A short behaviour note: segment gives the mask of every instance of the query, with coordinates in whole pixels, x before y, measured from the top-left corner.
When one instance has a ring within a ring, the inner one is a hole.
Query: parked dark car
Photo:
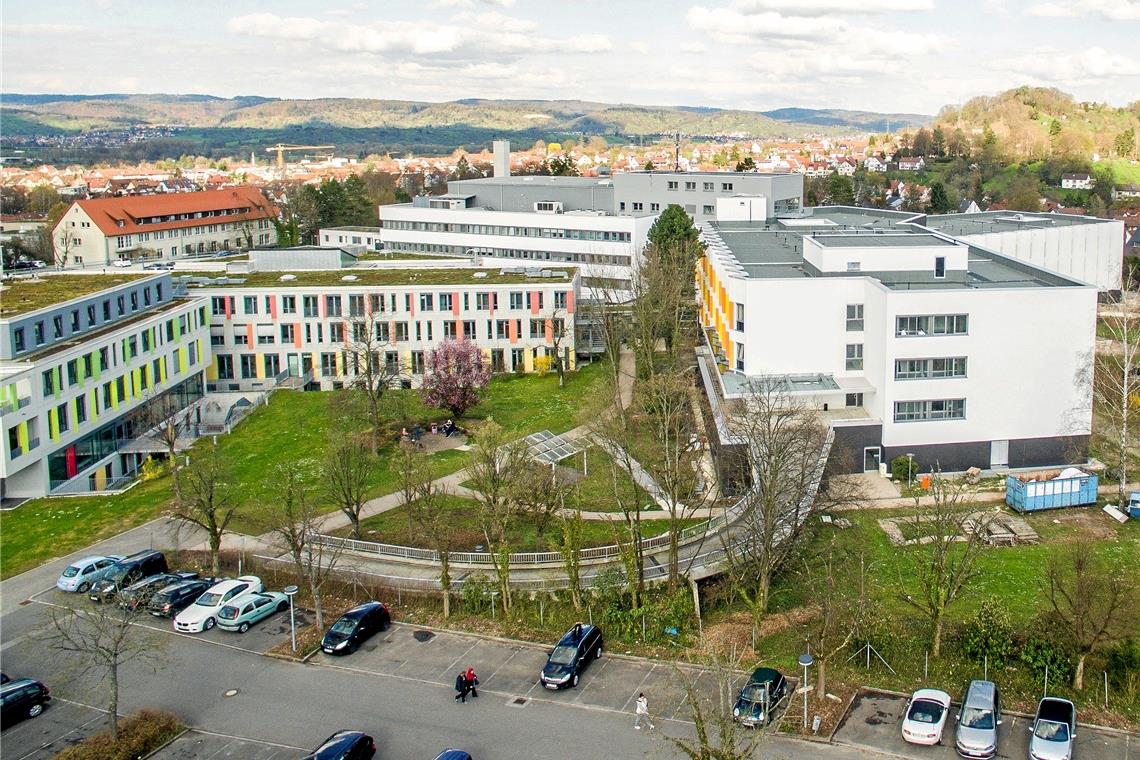
[[[472,756],[466,751],[458,749],[446,749],[438,755],[434,760],[473,760]]]
[[[169,570],[165,557],[161,552],[153,550],[145,550],[128,556],[119,561],[98,581],[90,587],[89,598],[94,601],[103,602],[110,601],[121,590],[148,576],[165,573]]]
[[[372,737],[360,731],[341,730],[333,734],[311,753],[301,760],[370,760],[375,754],[376,746]]]
[[[118,594],[118,603],[121,608],[132,610],[145,609],[154,595],[166,587],[188,580],[198,579],[198,574],[193,572],[174,572],[172,573],[162,573],[149,576],[121,590]]]
[[[775,709],[787,692],[787,682],[784,676],[774,669],[761,667],[754,670],[747,683],[742,689],[733,707],[733,719],[747,727],[764,726],[771,722]]]
[[[578,623],[567,632],[550,652],[548,660],[541,673],[540,680],[547,689],[557,690],[568,686],[576,688],[581,674],[592,661],[601,657],[603,649],[603,638],[601,630],[596,625]]]
[[[172,618],[187,607],[193,604],[195,600],[215,584],[217,580],[210,578],[199,578],[169,586],[156,593],[149,602],[147,609],[152,615],[167,618]]]
[[[24,678],[11,680],[0,687],[0,725],[7,726],[28,718],[34,718],[41,714],[51,699],[49,689],[42,683],[33,679]]]
[[[356,650],[363,642],[376,633],[387,628],[390,623],[390,613],[383,603],[371,601],[360,605],[346,612],[331,626],[322,639],[322,650],[328,654],[347,654]]]

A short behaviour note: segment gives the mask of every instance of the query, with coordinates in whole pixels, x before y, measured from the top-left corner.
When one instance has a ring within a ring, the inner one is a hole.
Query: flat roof
[[[356,226],[350,225],[348,226],[324,227],[319,228],[320,231],[344,231],[359,232],[380,233],[382,228],[378,227],[362,226]]]
[[[940,247],[957,245],[953,241],[930,234],[910,233],[903,231],[884,233],[864,231],[844,231],[811,232],[804,235],[821,246],[833,248],[872,247]]]
[[[612,177],[551,176],[547,175],[510,175],[508,176],[489,177],[455,180],[449,180],[448,185],[457,184],[461,186],[469,184],[484,185],[554,186],[585,187],[612,187]],[[461,193],[453,195],[464,195]]]
[[[1036,229],[1044,229],[1113,222],[1113,220],[1064,214],[1034,213],[1010,211],[989,211],[969,214],[951,214],[930,216],[926,218],[925,226],[949,235],[957,236]]]
[[[176,276],[211,280],[207,282],[188,282],[189,287],[273,288],[292,287],[338,287],[428,285],[466,285],[528,283],[568,283],[573,280],[577,270],[571,267],[524,267],[480,268],[451,266],[446,268],[390,269],[349,269],[302,271],[282,271],[222,274],[215,272],[178,272]],[[543,271],[550,272],[551,276],[541,277]],[[476,277],[477,273],[485,276]]]
[[[0,319],[9,319],[99,292],[110,288],[157,275],[149,272],[142,274],[122,273],[100,274],[57,274],[44,272],[28,277],[15,278],[4,282],[0,295]]]
[[[746,278],[765,279],[793,279],[815,277],[872,277],[891,289],[937,289],[1076,286],[1082,284],[974,245],[968,246],[968,265],[966,271],[947,272],[945,277],[935,279],[933,271],[890,271],[822,272],[803,259],[803,238],[813,235],[809,229],[785,229],[773,222],[706,222],[701,226],[710,256],[727,253],[736,262],[738,273]],[[819,233],[813,237],[818,243],[827,240],[837,245],[861,245],[922,246],[955,245],[952,241],[943,240],[920,227],[905,224],[893,228],[889,233],[864,232],[856,234]]]

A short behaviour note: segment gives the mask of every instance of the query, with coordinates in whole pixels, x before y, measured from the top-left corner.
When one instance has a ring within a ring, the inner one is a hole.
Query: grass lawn
[[[361,535],[364,540],[401,545],[428,546],[417,527],[409,522],[408,511],[401,506],[363,520],[361,524]],[[479,525],[477,503],[471,498],[450,495],[445,497],[451,518],[449,522],[454,530],[455,551],[470,551],[486,543]],[[561,535],[557,517],[550,519],[541,537],[537,531],[537,526],[531,521],[517,520],[509,533],[512,551],[518,552],[555,550],[554,544]],[[615,528],[620,529],[620,525],[611,525],[608,521],[588,520],[583,523],[583,547],[603,546],[615,543]],[[668,531],[668,521],[644,521],[642,527],[646,538]],[[350,535],[351,527],[335,530],[338,535]],[[684,528],[702,520],[686,520],[681,523]]]
[[[849,665],[842,662],[862,644],[854,641],[850,651],[828,664],[831,678],[906,692],[924,685],[947,689],[956,696],[970,678],[982,678],[981,666],[967,659],[958,652],[957,632],[987,597],[999,597],[1009,610],[1016,632],[1048,606],[1039,588],[1049,554],[1065,543],[1089,539],[1094,553],[1121,568],[1133,568],[1140,553],[1140,520],[1119,525],[1095,508],[1050,511],[1025,517],[1042,538],[1040,544],[986,550],[978,562],[979,573],[958,602],[950,608],[943,640],[943,658],[930,661],[930,677],[923,679],[924,654],[929,640],[929,623],[903,601],[900,594],[918,591],[911,582],[907,551],[893,546],[877,524],[877,519],[910,514],[910,510],[880,510],[845,514],[855,525],[849,529],[826,528],[817,540],[823,541],[835,536],[850,546],[865,549],[869,591],[879,619],[892,621],[889,634],[874,644],[898,674],[877,665],[865,671],[859,658]],[[1017,661],[999,669],[991,667],[990,678],[1000,682],[1009,708],[1031,710],[1043,686]],[[760,659],[779,667],[793,665],[804,644],[801,630],[792,625],[762,639],[756,648]],[[1063,683],[1050,682],[1050,691],[1073,699],[1089,711],[1095,710],[1103,663],[1094,657],[1088,661],[1085,692],[1075,692]],[[774,612],[793,612],[804,604],[793,580],[782,579],[776,591]],[[1114,710],[1136,724],[1140,722],[1140,701],[1128,701],[1119,691]],[[1133,619],[1125,625],[1140,631],[1140,611],[1132,610]],[[1085,711],[1083,720],[1094,720],[1094,716]]]
[[[0,577],[8,577],[160,516],[173,495],[169,476],[140,484],[121,495],[44,498],[30,501],[15,510],[0,514]],[[219,448],[234,470],[235,498],[251,514],[277,498],[276,465],[304,456],[315,474],[333,433],[327,413],[331,393],[279,391],[271,395],[269,404],[254,411],[230,435],[218,437]],[[517,436],[548,428],[560,433],[588,420],[599,407],[593,401],[604,398],[605,367],[599,362],[567,375],[565,387],[559,388],[556,374],[495,377],[482,403],[471,411],[462,426],[491,417]],[[369,493],[376,496],[397,490],[399,478],[390,454],[396,444],[390,443],[380,451],[380,464],[371,476]],[[447,411],[423,408],[415,391],[397,391],[404,413],[421,422],[447,419]],[[452,450],[431,455],[431,468],[437,477],[460,469],[467,459],[463,452]],[[236,519],[234,530],[256,530],[256,519]]]

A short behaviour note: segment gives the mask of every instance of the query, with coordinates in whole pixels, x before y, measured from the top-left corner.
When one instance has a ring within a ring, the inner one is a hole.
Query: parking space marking
[[[628,709],[630,704],[640,692],[645,683],[656,670],[658,664],[654,663],[649,671],[635,689],[631,692],[630,696],[622,706],[621,712],[626,712]]]
[[[24,760],[65,739],[69,736],[78,732],[93,723],[102,719],[104,716],[100,714],[58,736],[25,754],[15,760]],[[63,702],[68,702],[71,700],[65,700],[54,696],[53,699]],[[97,710],[100,708],[90,708]],[[106,713],[104,709],[101,713]],[[90,706],[83,705],[85,708]],[[71,703],[79,705],[79,703]]]
[[[266,740],[256,739],[202,729],[194,728],[189,730],[194,733],[228,739],[242,741],[285,749],[292,750],[297,750],[303,752],[310,752],[309,748],[295,746]]]
[[[458,657],[447,667],[442,672],[439,678],[445,678],[448,673],[452,672],[454,667],[466,657],[470,652],[479,642],[477,641],[473,643]],[[432,640],[439,637],[435,636]]]
[[[584,683],[580,689],[577,689],[578,694],[576,696],[574,701],[581,702],[582,698],[588,689],[600,678],[611,661],[608,657],[602,664],[601,668],[591,673],[588,671],[591,676],[588,682]]]
[[[506,660],[498,667],[493,670],[483,683],[489,683],[499,671],[507,665],[521,650],[521,648],[516,648]],[[472,648],[475,646],[473,643]]]

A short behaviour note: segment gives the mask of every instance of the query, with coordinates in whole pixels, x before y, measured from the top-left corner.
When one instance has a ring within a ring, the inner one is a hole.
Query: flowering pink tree
[[[483,391],[489,383],[491,370],[483,358],[482,351],[469,340],[446,340],[428,354],[422,389],[423,400],[426,406],[447,409],[457,418],[462,417],[465,412],[479,402]]]

